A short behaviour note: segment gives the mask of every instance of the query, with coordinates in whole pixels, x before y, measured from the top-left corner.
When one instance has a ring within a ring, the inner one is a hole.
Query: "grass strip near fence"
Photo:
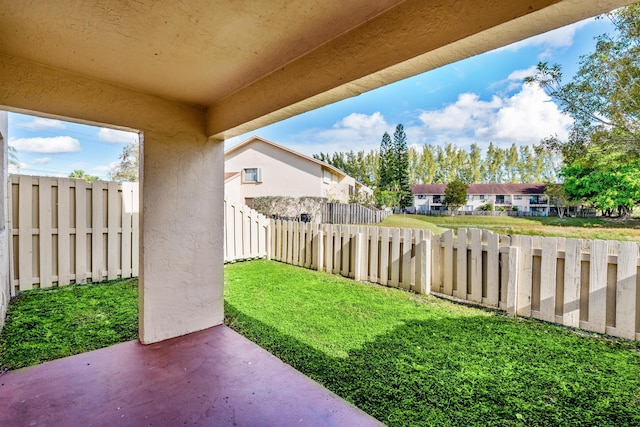
[[[468,216],[464,215],[448,216],[402,215],[392,215],[377,225],[390,227],[428,229],[439,235],[446,229],[471,228],[479,228],[489,230],[501,234],[511,235],[515,234],[552,237],[631,241],[640,241],[640,221],[636,219],[626,221],[598,218],[582,218],[534,217],[526,218],[502,216]]]
[[[563,328],[532,320],[508,318],[498,313],[459,305],[429,296],[422,296],[269,261],[253,261],[225,266],[225,303],[227,324],[296,368],[388,425],[433,425],[444,426],[477,425],[512,426],[597,425],[601,426],[640,425],[640,343],[615,341],[581,335]]]
[[[5,325],[0,336],[0,370],[21,368],[51,360],[93,350],[137,338],[138,332],[138,305],[137,278],[95,284],[73,285],[62,287],[27,291],[12,300],[9,306]]]

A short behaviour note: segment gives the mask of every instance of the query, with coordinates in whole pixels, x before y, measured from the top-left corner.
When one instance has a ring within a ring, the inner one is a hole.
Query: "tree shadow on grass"
[[[618,344],[575,335],[559,328],[529,321],[518,321],[499,316],[452,317],[430,320],[407,320],[400,326],[358,349],[350,351],[347,358],[330,356],[273,327],[244,314],[236,307],[225,301],[226,324],[295,368],[388,425],[486,425],[505,426],[594,425],[605,426],[640,425],[640,372],[637,348],[634,344]]]

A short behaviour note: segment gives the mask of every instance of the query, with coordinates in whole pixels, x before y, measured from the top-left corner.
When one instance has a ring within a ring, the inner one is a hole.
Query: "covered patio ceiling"
[[[183,2],[145,0],[133,1],[86,2],[71,0],[48,2],[36,0],[0,0],[0,68],[18,73],[27,66],[22,61],[98,80],[207,110],[207,132],[218,139],[227,138],[365,91],[631,3],[627,0],[432,0],[349,0],[300,1],[276,0],[259,2],[216,0],[194,0]],[[54,113],[42,107],[42,113]]]

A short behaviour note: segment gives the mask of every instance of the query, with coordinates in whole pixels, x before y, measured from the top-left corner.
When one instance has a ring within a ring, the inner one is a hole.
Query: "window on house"
[[[434,195],[432,198],[432,203],[442,203],[442,197],[444,196],[438,195]]]
[[[421,200],[424,199],[428,198],[427,197],[426,195],[420,194],[421,195],[417,195],[417,198]]]
[[[245,168],[243,171],[243,182],[262,182],[261,171],[259,168]]]
[[[523,200],[523,196],[521,195],[515,195],[514,198],[514,200]]]
[[[505,196],[503,195],[496,195],[496,204],[505,204]]]
[[[354,194],[354,186],[350,185],[349,184],[348,191],[348,195],[351,196]]]
[[[484,195],[479,195],[479,200],[485,200],[486,196]]]

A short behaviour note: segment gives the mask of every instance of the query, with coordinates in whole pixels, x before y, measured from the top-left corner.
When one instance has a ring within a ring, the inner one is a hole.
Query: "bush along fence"
[[[281,221],[272,221],[270,258],[283,262],[420,293],[432,293],[506,311],[512,315],[535,318],[568,326],[629,339],[640,339],[640,308],[638,243],[524,236],[501,236],[485,230],[471,229],[448,230],[441,235],[433,235],[430,231],[379,227],[304,223]]]
[[[92,183],[74,179],[11,175],[9,179],[9,207],[10,246],[12,294],[35,287],[44,288],[72,283],[94,282],[138,275],[139,206],[138,185],[133,183],[123,183],[99,181]]]
[[[392,214],[392,212],[383,210],[371,209],[359,204],[326,203],[322,207],[322,223],[329,224],[377,224]]]
[[[243,204],[232,203],[225,200],[224,205],[224,222],[225,222],[223,243],[224,247],[224,262],[231,262],[247,259],[266,257],[270,238],[270,224],[268,219],[263,215]]]

